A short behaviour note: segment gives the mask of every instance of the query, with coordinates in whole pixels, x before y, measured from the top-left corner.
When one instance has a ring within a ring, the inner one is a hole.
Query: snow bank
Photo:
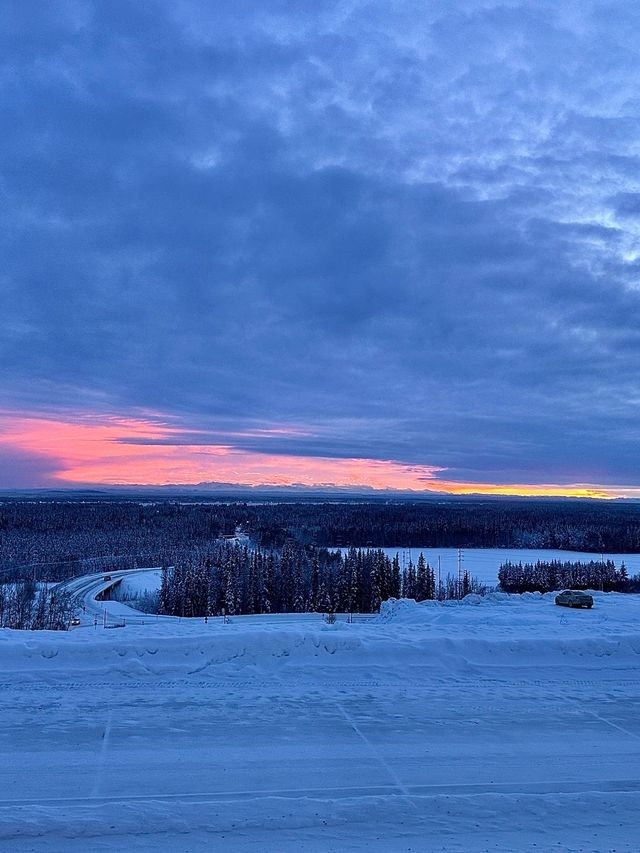
[[[263,798],[258,801],[235,800],[192,802],[176,800],[63,805],[24,805],[0,808],[0,843],[8,843],[13,851],[58,850],[119,849],[152,851],[175,850],[196,852],[213,850],[242,851],[278,850],[287,853],[336,849],[385,853],[392,849],[405,850],[508,851],[570,850],[611,851],[633,850],[627,843],[637,830],[636,792],[592,792],[576,794],[555,793],[546,795],[485,793],[480,796],[451,795],[400,797],[366,796],[340,797]]]
[[[537,605],[545,609],[537,611],[536,615],[544,617],[551,612],[558,617],[575,615],[575,611],[557,608],[555,604],[556,591],[547,593],[529,592],[515,594],[493,591],[484,595],[469,594],[460,600],[435,601],[429,600],[418,602],[412,599],[390,599],[381,604],[380,617],[382,621],[425,623],[432,619],[435,611],[442,613],[469,607],[481,607],[491,609],[506,607],[519,608],[523,616],[530,616],[533,611],[523,609],[523,605]],[[606,612],[607,616],[615,614],[617,619],[632,624],[640,615],[640,596],[635,594],[605,593],[595,590],[586,590],[594,599],[594,608]]]
[[[569,610],[554,606],[553,595],[526,594],[519,596],[495,593],[485,597],[469,596],[461,602],[417,602],[410,600],[390,600],[383,605],[380,617],[365,624],[338,623],[330,626],[311,620],[284,622],[264,616],[260,621],[236,616],[228,625],[217,619],[176,622],[153,622],[109,630],[87,627],[71,632],[25,632],[5,630],[0,632],[0,654],[5,675],[16,671],[35,677],[77,672],[118,673],[138,677],[161,675],[182,676],[201,674],[205,677],[226,672],[268,672],[325,666],[393,664],[400,672],[405,665],[418,665],[435,673],[455,673],[519,666],[523,672],[548,666],[601,667],[604,658],[610,666],[636,666],[640,661],[640,596],[594,592],[595,605],[592,610]]]
[[[276,668],[286,659],[305,661],[321,656],[329,657],[339,653],[357,653],[363,641],[352,633],[336,631],[321,626],[311,630],[259,626],[237,628],[233,625],[184,626],[162,623],[106,630],[100,626],[71,632],[21,632],[5,629],[0,631],[0,654],[5,675],[13,671],[32,674],[36,677],[45,674],[83,672],[128,674],[137,676],[152,675],[191,675],[231,665],[235,669]]]

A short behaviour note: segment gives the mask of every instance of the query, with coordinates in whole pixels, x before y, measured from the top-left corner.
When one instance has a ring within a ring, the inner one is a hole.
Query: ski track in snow
[[[114,707],[110,707],[108,712],[108,716],[104,732],[102,738],[102,742],[99,755],[97,772],[92,792],[92,797],[96,798],[100,792],[102,779],[109,746],[109,740],[110,736],[114,711]]]

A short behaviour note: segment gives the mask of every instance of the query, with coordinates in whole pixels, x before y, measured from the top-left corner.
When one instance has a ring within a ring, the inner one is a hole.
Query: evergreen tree
[[[318,609],[320,578],[320,571],[319,558],[317,552],[314,552],[311,577],[309,603],[308,608],[312,613]]]
[[[463,575],[462,584],[462,598],[471,592],[471,583],[469,574],[466,568]]]
[[[318,612],[327,613],[332,611],[331,599],[323,581],[320,584],[318,596]]]
[[[370,612],[378,612],[384,596],[385,586],[385,580],[384,573],[385,569],[384,558],[384,553],[381,551],[376,551],[373,558],[373,562],[371,574],[371,595],[369,607]]]
[[[416,570],[415,593],[415,597],[416,601],[421,601],[426,600],[429,596],[429,580],[425,558],[421,552],[418,558]]]
[[[275,576],[276,572],[274,554],[270,551],[264,564],[263,577],[262,601],[263,613],[277,612],[275,594]]]
[[[414,565],[410,559],[405,573],[403,587],[403,597],[406,598],[415,599],[416,595],[416,573]]]
[[[402,591],[401,574],[400,567],[399,556],[397,552],[392,562],[392,580],[390,597],[398,599],[401,597]]]
[[[224,602],[225,613],[228,615],[234,615],[239,612],[239,595],[238,572],[238,567],[235,560],[231,560],[226,568],[226,576]]]

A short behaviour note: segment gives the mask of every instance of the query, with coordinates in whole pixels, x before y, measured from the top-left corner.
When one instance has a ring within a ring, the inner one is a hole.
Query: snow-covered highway
[[[637,851],[640,781],[640,598],[597,594],[594,611],[563,611],[548,596],[500,597],[446,606],[398,602],[369,624],[243,619],[137,624],[118,631],[92,630],[39,634],[5,631],[0,634],[2,660],[0,766],[0,848],[13,851],[160,850],[298,851],[349,850],[398,851],[562,850]]]
[[[97,600],[97,596],[101,594],[106,590],[114,588],[125,578],[148,573],[149,569],[143,568],[94,573],[78,577],[61,583],[59,587],[72,595],[77,605],[77,615],[81,620],[83,626],[92,626],[98,622],[103,625],[113,626],[120,625],[124,622],[142,623],[165,618],[173,621],[174,617],[160,617],[142,613],[123,603],[115,600]]]

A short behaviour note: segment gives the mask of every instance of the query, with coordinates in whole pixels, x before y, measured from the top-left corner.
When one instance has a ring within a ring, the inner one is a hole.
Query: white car
[[[555,601],[555,605],[577,608],[593,608],[593,596],[578,590],[565,590],[556,596]]]

